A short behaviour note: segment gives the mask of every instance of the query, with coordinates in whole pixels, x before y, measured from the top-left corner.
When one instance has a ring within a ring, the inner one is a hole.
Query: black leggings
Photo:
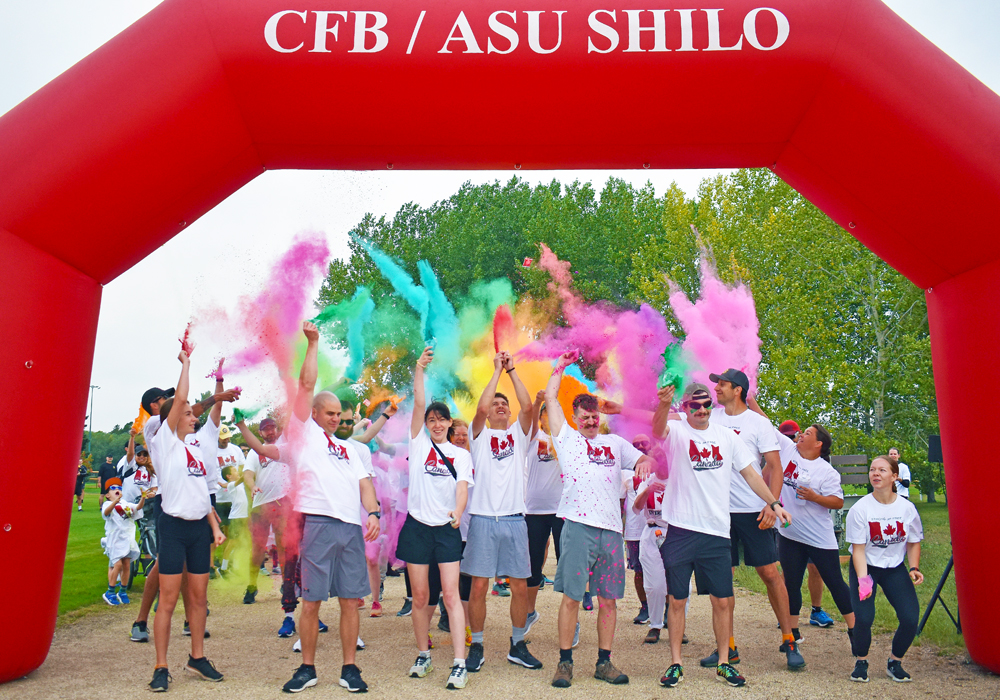
[[[808,561],[811,560],[818,570],[824,583],[828,588],[841,615],[853,613],[850,591],[842,576],[838,549],[821,549],[779,535],[778,541],[779,558],[789,599],[790,614],[794,618],[800,614],[802,603],[801,588]]]
[[[901,660],[912,643],[917,633],[919,610],[919,605],[914,585],[905,567],[902,563],[893,569],[870,566],[866,567],[875,585],[881,588],[886,598],[895,611],[899,623],[892,642],[892,654]],[[874,585],[872,595],[864,601],[860,600],[858,578],[853,566],[849,567],[850,592],[853,608],[856,616],[852,646],[853,656],[863,657],[868,655],[871,643],[871,628],[875,615],[875,602],[876,594]]]
[[[556,559],[558,560],[560,553],[560,540],[563,524],[563,519],[553,514],[536,515],[528,513],[525,517],[527,528],[531,575],[527,580],[527,587],[538,587],[542,580],[542,569],[547,545],[550,533],[554,542]]]

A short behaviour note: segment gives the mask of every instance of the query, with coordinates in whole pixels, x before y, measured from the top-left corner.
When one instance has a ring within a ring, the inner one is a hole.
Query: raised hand
[[[603,414],[610,415],[616,415],[621,413],[622,409],[622,404],[609,400],[601,398],[598,398],[598,411]]]
[[[657,394],[660,404],[670,406],[672,406],[675,393],[675,386],[669,385],[658,390]]]
[[[552,373],[555,374],[562,372],[567,367],[577,361],[580,355],[579,351],[575,350],[571,350],[562,354],[558,359],[557,363]]]
[[[417,362],[417,365],[422,368],[426,368],[429,363],[433,361],[434,352],[432,346],[427,346],[424,350]]]
[[[319,338],[319,334],[318,327],[310,321],[303,321],[303,333],[309,342],[317,342]]]

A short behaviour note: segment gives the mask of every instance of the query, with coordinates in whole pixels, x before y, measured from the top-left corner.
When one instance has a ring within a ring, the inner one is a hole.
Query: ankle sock
[[[472,639],[472,643],[476,643],[483,644],[484,638],[484,632],[472,632],[471,635]]]
[[[597,664],[601,663],[605,661],[610,661],[611,650],[601,649],[599,647],[598,654],[598,659]]]
[[[427,651],[420,651],[418,655],[421,658],[430,658],[431,655],[429,650]]]
[[[454,662],[453,664],[454,666],[458,666],[464,668],[465,666],[465,661],[464,659],[454,658]]]
[[[790,633],[791,634],[783,635],[782,634],[782,638],[783,642],[794,642],[794,635]]]
[[[573,654],[572,649],[560,649],[560,662],[566,662],[573,663]]]
[[[285,618],[288,619],[292,619],[294,623],[294,614],[291,612],[286,612],[285,614]]]
[[[729,640],[729,647],[731,650],[735,650],[736,646],[734,637],[730,637]]]
[[[514,645],[524,640],[526,627],[512,627],[512,641]]]

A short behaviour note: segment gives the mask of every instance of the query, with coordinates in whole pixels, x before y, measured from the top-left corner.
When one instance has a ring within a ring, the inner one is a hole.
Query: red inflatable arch
[[[720,0],[707,10],[695,4],[541,0],[438,0],[424,4],[398,0],[334,4],[312,0],[169,0],[0,119],[0,325],[6,331],[1,380],[5,404],[27,420],[1,433],[0,551],[19,560],[38,555],[41,541],[47,562],[63,561],[102,287],[265,169],[488,169],[769,167],[927,293],[959,593],[968,648],[976,661],[1000,673],[1000,649],[992,638],[1000,624],[993,588],[1000,577],[1000,558],[983,550],[981,538],[997,532],[1000,517],[981,495],[982,440],[970,440],[967,380],[994,374],[1000,340],[1000,242],[995,217],[1000,208],[1000,98],[876,0]],[[23,576],[0,578],[0,681],[22,676],[43,663],[54,631],[61,575],[58,564],[34,573],[32,605],[22,603]],[[45,500],[66,505],[42,515],[24,493],[41,468],[57,476]],[[41,419],[57,410],[64,418],[55,423]]]

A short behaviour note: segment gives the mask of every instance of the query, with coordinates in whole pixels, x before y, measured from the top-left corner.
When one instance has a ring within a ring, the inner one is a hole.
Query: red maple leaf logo
[[[703,448],[700,453],[702,458],[708,458],[711,454],[710,450],[707,448]]]
[[[895,528],[891,525],[887,525],[885,529],[884,528],[884,533],[889,536],[891,536],[896,532]]]

